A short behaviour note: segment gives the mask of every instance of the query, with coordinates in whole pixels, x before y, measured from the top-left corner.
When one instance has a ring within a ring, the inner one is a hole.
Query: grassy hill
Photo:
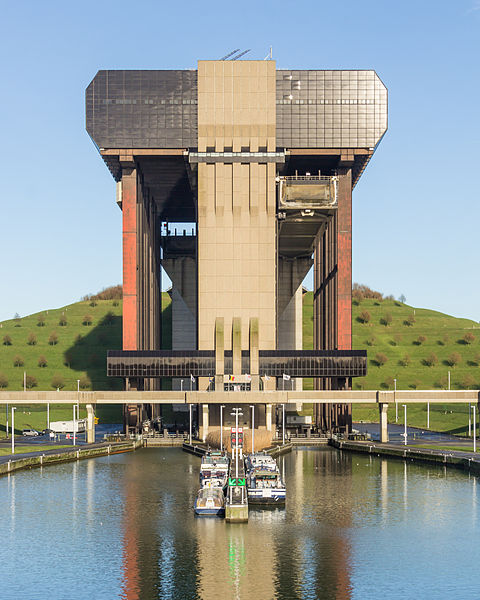
[[[446,389],[450,370],[452,389],[480,388],[480,325],[470,320],[457,318],[425,309],[417,309],[394,300],[365,299],[353,304],[353,348],[368,351],[368,375],[361,380],[354,380],[354,389],[393,389],[395,378],[399,389]],[[76,390],[78,379],[83,390],[110,389],[121,389],[122,381],[106,377],[106,350],[121,348],[121,324],[122,300],[86,300],[60,308],[6,321],[0,324],[0,388],[7,390],[23,390],[23,372],[36,380],[28,382],[37,390]],[[456,408],[454,417],[450,406],[437,406],[432,409],[431,420],[432,428],[461,431],[465,428],[467,408]],[[304,349],[313,348],[313,292],[304,293],[303,322]],[[169,294],[163,293],[163,348],[171,347],[171,307]],[[377,420],[376,409],[371,406],[354,408],[354,419]],[[425,406],[409,408],[411,420],[426,423]],[[104,422],[119,422],[119,410],[104,407]],[[60,412],[51,418],[70,418],[70,413],[63,415],[66,409],[59,407]],[[28,425],[35,426],[36,419],[25,410]],[[312,380],[304,380],[305,389],[312,389]],[[42,357],[47,364],[39,367]]]

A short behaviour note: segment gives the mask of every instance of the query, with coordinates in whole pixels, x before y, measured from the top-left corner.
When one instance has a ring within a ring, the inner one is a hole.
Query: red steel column
[[[352,322],[351,301],[352,279],[352,180],[350,168],[339,169],[338,209],[337,216],[337,330],[337,349],[342,350],[350,350],[352,346]]]
[[[123,350],[138,350],[138,317],[137,312],[138,298],[137,275],[137,168],[124,168],[122,178],[122,201],[123,223]]]

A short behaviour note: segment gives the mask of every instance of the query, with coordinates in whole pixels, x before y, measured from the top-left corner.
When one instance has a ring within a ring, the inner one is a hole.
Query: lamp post
[[[284,446],[285,442],[285,404],[282,404],[282,443]]]
[[[75,446],[76,440],[76,435],[75,418],[75,409],[76,407],[74,403],[73,408],[73,446]]]
[[[223,451],[223,410],[225,407],[225,405],[220,405],[220,450]]]
[[[193,405],[189,404],[189,444],[192,445],[192,406]]]
[[[407,405],[405,404],[403,405],[404,409],[404,445],[407,445]]]
[[[80,379],[77,379],[77,419],[79,419],[80,418],[79,413],[79,402],[80,384]]]
[[[12,453],[13,455],[15,451],[14,440],[15,431],[14,420],[14,412],[16,409],[16,407],[12,407],[11,412],[12,432],[11,447]]]
[[[430,403],[431,402],[427,401],[427,429],[429,429],[430,425]]]
[[[250,407],[252,410],[252,453],[253,455],[255,451],[254,440],[254,427],[255,429],[254,414],[255,407],[254,405],[250,405]]]
[[[184,381],[185,380],[181,379],[181,390],[183,393],[183,385]]]
[[[394,397],[396,416],[396,422],[398,422],[398,406],[396,396],[396,388],[397,380],[395,377],[394,382]]]
[[[233,411],[230,415],[235,416],[235,477],[238,478],[238,419],[239,415],[243,415],[242,411],[241,413],[241,408],[233,408],[234,413]]]
[[[469,408],[468,425],[468,435],[470,438],[471,434],[471,406],[469,403]]]
[[[476,453],[476,408],[475,403],[473,406],[472,404],[473,418],[473,452]]]
[[[8,439],[9,433],[9,422],[8,418],[9,414],[8,409],[8,402],[6,405],[6,436]]]

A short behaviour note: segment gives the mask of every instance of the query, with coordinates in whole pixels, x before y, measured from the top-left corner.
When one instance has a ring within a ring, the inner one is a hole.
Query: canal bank
[[[68,462],[133,451],[142,446],[142,440],[133,440],[124,442],[95,445],[88,447],[82,447],[67,449],[52,450],[43,452],[40,450],[27,456],[15,458],[15,455],[7,456],[0,465],[0,476],[9,474],[24,469],[47,466],[64,462]]]
[[[447,466],[465,470],[475,474],[480,474],[480,455],[476,455],[471,452],[454,451],[454,450],[427,449],[380,443],[365,442],[361,441],[339,440],[332,438],[328,444],[337,449],[353,452],[364,453],[381,457],[393,458],[408,461],[414,461],[442,466]]]

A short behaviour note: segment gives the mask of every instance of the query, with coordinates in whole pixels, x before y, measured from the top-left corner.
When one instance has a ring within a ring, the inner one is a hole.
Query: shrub
[[[416,389],[420,389],[422,386],[422,381],[418,379],[415,379],[410,386],[411,388]]]
[[[88,314],[84,315],[82,323],[85,326],[91,326],[93,321],[92,315]]]
[[[17,313],[14,315],[15,325],[13,326],[17,327],[21,327],[21,318],[19,314]]]
[[[387,313],[380,319],[380,323],[385,326],[387,327],[387,326],[391,325],[393,319],[391,313]]]
[[[19,367],[24,366],[24,359],[20,355],[16,355],[13,360],[13,363],[14,367]]]
[[[56,345],[58,342],[58,336],[56,332],[54,330],[50,335],[48,341],[49,345]]]
[[[57,323],[61,326],[67,326],[67,321],[66,317],[64,313],[63,312],[59,319],[59,323]]]
[[[364,296],[363,292],[359,289],[355,289],[355,286],[352,292],[352,298],[356,303],[358,305],[360,304],[363,299],[364,301]]]
[[[458,352],[454,352],[449,355],[447,362],[450,366],[454,367],[459,364],[462,360],[461,356]]]
[[[468,332],[464,335],[463,340],[463,342],[468,345],[474,342],[475,341],[475,337],[473,333],[469,332]]]
[[[89,305],[92,307],[96,307],[98,303],[97,303],[96,299],[93,298],[90,302]]]
[[[117,284],[119,285],[112,286],[105,288],[100,292],[96,294],[92,295],[86,295],[81,299],[85,301],[92,300],[118,300],[122,299],[123,295],[123,288],[121,284]]]
[[[8,379],[4,373],[0,373],[0,388],[7,388],[8,386]]]
[[[9,335],[5,335],[3,338],[3,345],[9,346],[13,344],[12,339]]]
[[[402,341],[402,336],[401,334],[397,334],[394,336],[394,340],[397,345]]]
[[[373,299],[383,301],[383,295],[379,292],[373,290],[367,286],[362,284],[354,283],[352,290],[352,295],[360,291],[363,300],[363,298]]]
[[[27,375],[25,378],[25,387],[28,389],[32,389],[32,388],[37,386],[37,378],[31,375]],[[24,383],[22,379],[22,386],[23,384]]]
[[[465,389],[469,389],[473,387],[475,383],[474,379],[471,375],[467,374],[461,378],[460,383],[461,388]]]
[[[477,366],[480,366],[480,353],[477,353],[474,357],[474,361]]]
[[[89,389],[91,386],[91,381],[89,377],[85,375],[80,378],[79,385],[81,389]]]
[[[416,341],[417,346],[418,345],[422,345],[427,339],[427,337],[423,335],[419,335]]]
[[[47,367],[48,363],[46,357],[43,355],[41,355],[38,360],[38,366],[42,368],[43,368]]]
[[[442,338],[443,343],[444,345],[448,344],[449,340],[450,339],[448,334],[444,334]]]
[[[112,311],[108,311],[105,316],[102,322],[102,324],[107,325],[111,325],[114,323],[115,317],[114,313]]]
[[[424,363],[425,365],[430,367],[435,366],[438,362],[438,357],[433,353],[431,353],[428,357],[424,359]]]
[[[62,376],[58,374],[55,374],[52,379],[51,382],[51,387],[55,389],[62,389],[66,385]]]
[[[412,326],[416,323],[416,319],[414,315],[409,315],[404,321],[404,325],[408,326]]]
[[[37,326],[41,327],[45,326],[45,317],[43,314],[39,314],[37,318]]]
[[[438,382],[438,387],[442,388],[443,389],[447,389],[448,387],[448,378],[445,376],[441,376]]]
[[[361,312],[358,318],[360,322],[361,322],[365,324],[369,322],[371,318],[371,316],[369,312],[365,310]]]
[[[366,340],[366,344],[369,346],[374,346],[376,342],[376,340],[375,336],[373,336]]]
[[[119,306],[119,301],[117,300],[113,300],[112,305],[112,306],[117,307]]]
[[[384,382],[384,386],[388,389],[394,387],[394,378],[390,376],[391,377],[387,377]]]
[[[408,367],[411,361],[410,356],[407,354],[406,354],[399,360],[399,364],[404,367]]]
[[[30,345],[36,345],[37,343],[37,338],[35,334],[34,333],[30,333],[27,339],[27,344]]]
[[[383,366],[384,365],[388,362],[388,358],[385,354],[381,353],[377,353],[375,357],[375,361],[379,367]]]

